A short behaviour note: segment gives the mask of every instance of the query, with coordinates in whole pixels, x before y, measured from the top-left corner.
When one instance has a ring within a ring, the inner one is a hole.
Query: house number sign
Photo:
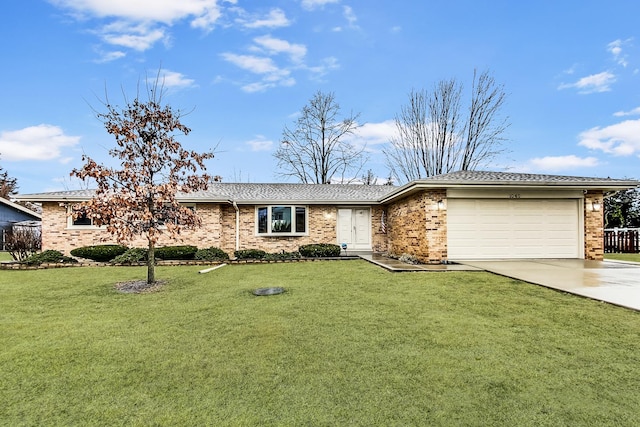
[[[521,194],[519,193],[511,193],[513,194],[509,194],[509,198],[512,199],[519,199],[521,198]]]

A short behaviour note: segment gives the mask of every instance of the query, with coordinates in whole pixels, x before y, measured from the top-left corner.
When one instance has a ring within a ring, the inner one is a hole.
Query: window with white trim
[[[274,236],[289,235],[306,235],[307,229],[308,210],[306,206],[282,205],[275,205],[273,206],[261,206],[256,208],[256,230],[258,235],[270,235]]]
[[[86,213],[82,207],[78,206],[70,206],[68,209],[68,220],[67,227],[92,228],[96,228],[93,224],[92,218],[88,217]],[[77,214],[77,217],[73,217]]]

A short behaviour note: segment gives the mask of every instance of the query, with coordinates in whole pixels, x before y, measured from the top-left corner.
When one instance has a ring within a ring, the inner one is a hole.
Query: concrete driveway
[[[577,259],[534,259],[531,260],[460,261],[463,264],[479,268],[497,274],[594,299],[618,305],[640,311],[640,263],[629,263],[614,261],[592,261]]]

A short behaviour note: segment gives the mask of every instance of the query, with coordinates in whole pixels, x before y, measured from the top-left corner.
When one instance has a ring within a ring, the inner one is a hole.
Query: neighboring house
[[[4,198],[0,198],[0,249],[5,251],[5,235],[11,230],[15,224],[27,221],[41,221],[41,215],[25,207]]]
[[[216,246],[230,253],[237,249],[262,249],[268,252],[291,251],[306,243],[346,243],[349,250],[412,254],[423,262],[436,263],[459,260],[517,258],[572,258],[603,259],[603,197],[605,193],[638,186],[640,182],[631,180],[475,171],[463,171],[411,182],[401,187],[329,184],[248,184],[212,183],[208,191],[181,195],[178,199],[187,206],[192,206],[204,221],[201,228],[183,233],[178,242],[202,248]],[[81,190],[22,195],[19,199],[43,204],[43,249],[57,249],[67,253],[75,247],[114,241],[105,230],[92,225],[90,219],[73,220],[70,215],[75,204],[92,197],[92,190]],[[177,244],[167,237],[161,238],[160,245]],[[146,242],[139,240],[133,245],[144,246]]]

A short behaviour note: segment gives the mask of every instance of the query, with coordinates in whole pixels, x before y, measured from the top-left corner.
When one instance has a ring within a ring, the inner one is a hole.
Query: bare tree
[[[458,170],[472,170],[487,164],[502,151],[502,143],[506,140],[504,135],[509,125],[507,117],[503,118],[500,114],[506,99],[503,86],[497,84],[487,70],[479,75],[474,72],[468,115],[462,114],[462,101],[463,85],[454,79],[440,81],[429,94],[426,90],[410,91],[408,104],[402,107],[395,120],[398,135],[390,141],[390,146],[383,151],[392,175],[399,181],[409,181]]]
[[[14,225],[11,230],[7,233],[6,248],[9,253],[15,261],[23,261],[31,255],[41,250],[41,228],[38,226],[28,226]]]
[[[353,134],[359,126],[357,122],[358,115],[351,114],[343,119],[339,118],[340,108],[333,93],[325,93],[318,91],[302,109],[293,129],[284,128],[280,147],[275,151],[274,156],[278,161],[281,176],[297,178],[301,183],[330,184],[333,178],[339,177],[342,182],[348,177],[352,179],[358,176],[366,160],[365,147],[356,147],[345,140],[346,136]]]
[[[361,180],[364,185],[375,185],[377,181],[377,178],[375,174],[372,169],[368,169],[365,174],[361,175]]]
[[[116,145],[108,154],[122,162],[119,169],[100,165],[88,156],[83,156],[84,166],[79,170],[74,169],[70,175],[83,179],[94,179],[98,186],[94,198],[78,206],[75,216],[82,214],[92,219],[95,225],[104,226],[122,244],[139,235],[145,236],[148,243],[147,272],[147,284],[155,283],[155,245],[160,235],[166,231],[174,238],[183,228],[193,228],[200,225],[201,221],[194,211],[178,203],[176,196],[178,192],[187,193],[200,190],[206,190],[211,179],[207,174],[197,175],[198,170],[205,170],[204,161],[213,157],[213,153],[201,154],[183,149],[181,145],[173,136],[177,132],[187,135],[191,130],[181,123],[181,112],[163,104],[162,87],[157,77],[154,84],[147,84],[147,100],[143,101],[138,96],[122,108],[105,101],[106,112],[96,114],[103,123],[108,133],[115,137]]]

